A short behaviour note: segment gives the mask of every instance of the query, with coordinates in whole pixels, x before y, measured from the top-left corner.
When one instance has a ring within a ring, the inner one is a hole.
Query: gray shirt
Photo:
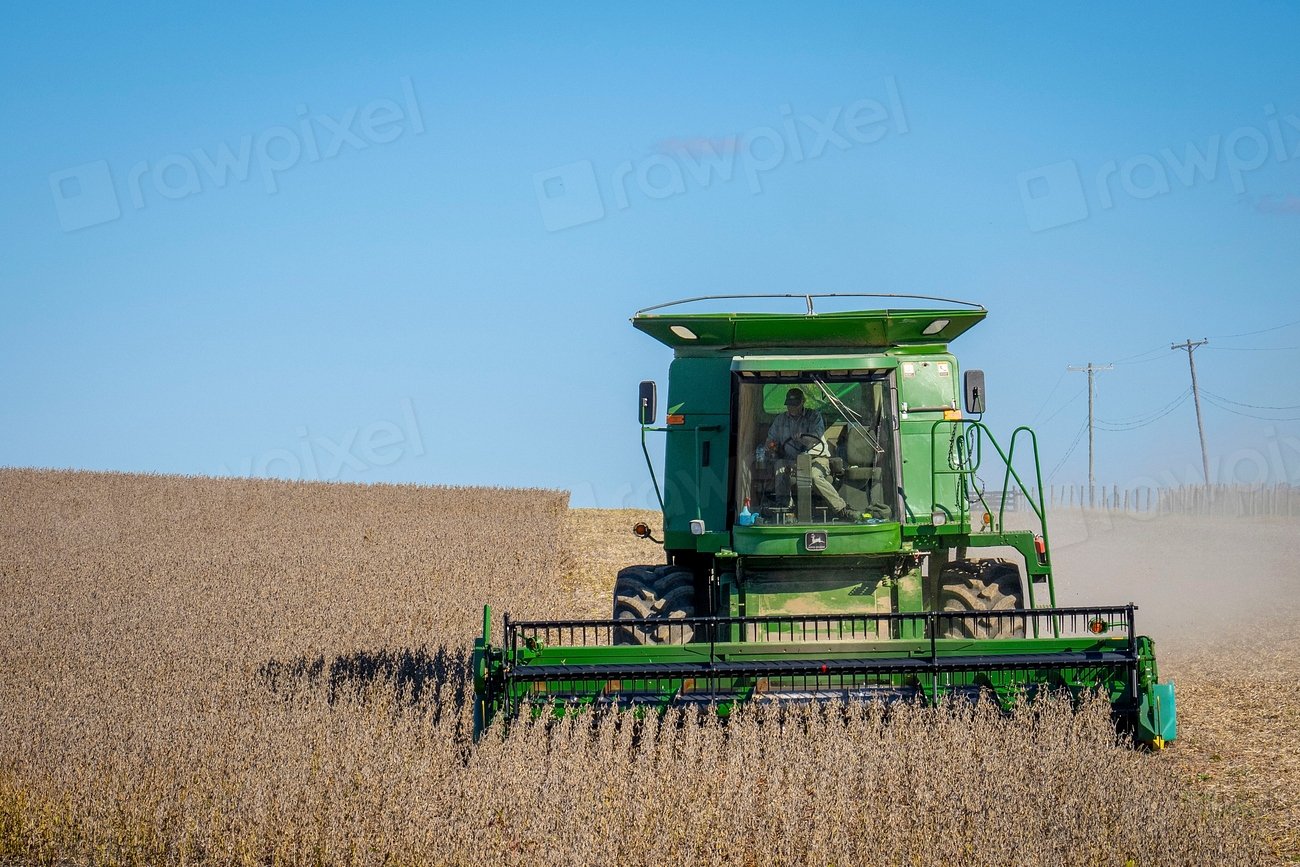
[[[800,440],[801,436],[808,435],[819,438],[823,436],[825,428],[823,420],[819,412],[805,408],[801,415],[794,417],[785,411],[774,419],[769,429],[767,439],[775,441],[778,456],[792,458],[816,444],[811,440]]]

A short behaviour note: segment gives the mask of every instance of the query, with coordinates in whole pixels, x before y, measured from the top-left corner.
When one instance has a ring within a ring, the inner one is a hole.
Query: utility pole
[[[1097,365],[1090,362],[1085,366],[1068,365],[1067,370],[1074,372],[1087,372],[1088,376],[1088,503],[1090,508],[1095,506],[1094,412],[1094,376],[1096,372],[1113,370],[1113,364]]]
[[[1208,339],[1204,338],[1199,341],[1193,341],[1189,338],[1183,344],[1171,344],[1171,350],[1177,350],[1181,349],[1187,351],[1191,380],[1191,386],[1194,403],[1203,464],[1204,481],[1206,486],[1210,486],[1210,475],[1206,442],[1202,419],[1201,407],[1193,355],[1195,349],[1208,343]]]

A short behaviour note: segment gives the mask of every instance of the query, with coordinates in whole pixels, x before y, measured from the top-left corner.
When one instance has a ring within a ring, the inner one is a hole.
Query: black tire
[[[615,583],[613,617],[617,620],[633,621],[637,624],[614,629],[615,645],[642,645],[687,643],[694,639],[694,627],[682,625],[672,626],[662,622],[695,616],[695,576],[688,570],[672,565],[627,567],[619,572]]]
[[[940,575],[938,610],[957,613],[984,611],[994,612],[1023,608],[1024,593],[1019,568],[1013,563],[999,559],[960,560],[949,564]],[[1025,617],[988,616],[983,618],[939,619],[939,637],[979,639],[996,638],[1020,638],[1026,635]]]

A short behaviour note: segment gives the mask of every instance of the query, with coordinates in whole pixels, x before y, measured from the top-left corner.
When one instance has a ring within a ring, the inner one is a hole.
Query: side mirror
[[[964,376],[965,407],[968,414],[977,415],[985,412],[986,403],[984,370],[966,370]]]
[[[657,416],[657,384],[653,381],[641,381],[639,388],[639,425],[648,426],[655,424]]]

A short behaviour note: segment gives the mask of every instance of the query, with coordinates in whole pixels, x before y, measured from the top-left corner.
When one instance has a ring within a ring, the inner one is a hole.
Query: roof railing
[[[796,298],[805,300],[807,316],[817,316],[813,299],[836,298],[883,298],[934,301],[968,307],[981,311],[987,311],[983,305],[973,302],[936,296],[913,294],[879,293],[742,293],[699,296],[672,301],[636,310],[634,316],[639,316],[655,311],[686,304],[709,301],[724,300]]]

